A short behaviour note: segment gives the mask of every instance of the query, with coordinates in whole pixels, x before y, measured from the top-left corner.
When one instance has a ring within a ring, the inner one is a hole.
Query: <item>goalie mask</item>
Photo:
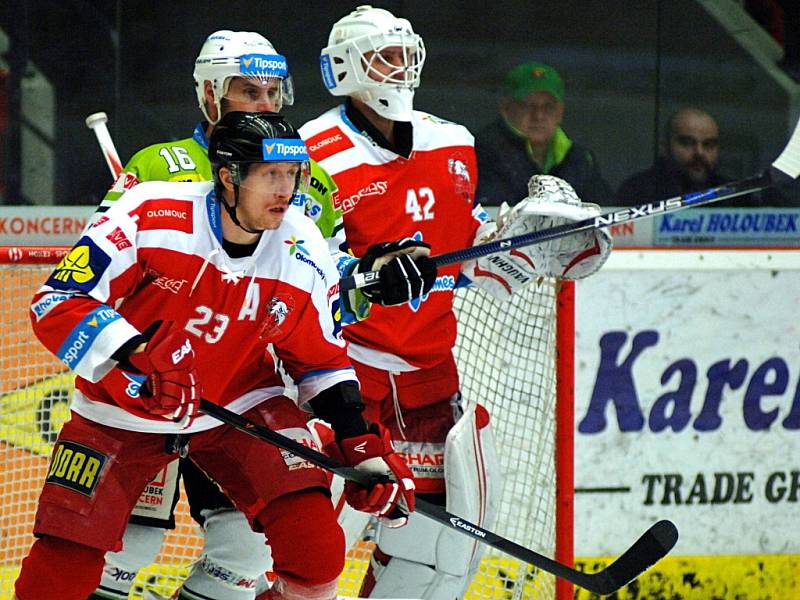
[[[240,187],[248,188],[247,179],[251,165],[263,163],[295,164],[295,168],[288,171],[293,177],[293,187],[289,188],[292,198],[291,202],[296,202],[296,196],[307,193],[310,177],[310,165],[306,147],[295,128],[279,114],[268,112],[245,112],[233,111],[223,116],[214,128],[209,141],[209,156],[212,166],[218,199],[235,224],[249,233],[260,233],[264,229],[253,229],[243,226],[237,213]],[[224,167],[229,169],[234,188],[234,197],[232,205],[223,199],[220,170]],[[257,184],[262,187],[281,184],[280,178],[285,178],[286,174],[275,169],[276,173],[268,172]]]
[[[364,102],[381,116],[395,121],[411,121],[414,91],[419,86],[422,68],[425,58],[425,49],[421,37],[415,33],[409,21],[395,16],[387,10],[360,5],[356,10],[335,23],[330,34],[327,46],[322,50],[320,61],[323,80],[329,91],[336,96],[351,96]]]
[[[217,124],[221,114],[221,99],[232,93],[242,93],[230,90],[232,78],[243,78],[257,87],[246,96],[229,98],[239,102],[251,102],[258,98],[267,98],[274,103],[276,112],[286,105],[292,105],[294,97],[292,80],[289,74],[286,58],[278,53],[267,39],[255,32],[235,32],[227,30],[221,30],[210,35],[206,40],[195,62],[194,77],[197,97],[201,110],[210,123]],[[210,81],[213,89],[214,103],[217,110],[217,119],[212,121],[207,110],[204,89],[206,81]]]

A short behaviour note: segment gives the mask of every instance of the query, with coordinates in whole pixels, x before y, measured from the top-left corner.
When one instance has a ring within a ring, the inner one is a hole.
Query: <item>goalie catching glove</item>
[[[614,242],[606,229],[591,229],[552,240],[483,257],[465,265],[463,272],[477,285],[499,300],[506,300],[516,291],[539,277],[551,277],[571,279],[580,279],[595,273],[607,260]],[[477,230],[475,244],[480,244],[551,228],[570,222],[578,221],[600,215],[600,208],[594,204],[581,202],[574,190],[566,181],[550,175],[534,175],[528,183],[529,196],[510,209],[505,203],[501,206],[496,223],[486,223]]]
[[[429,292],[433,285],[437,274],[436,264],[429,257],[431,245],[410,238],[406,238],[398,241],[382,243],[370,246],[356,267],[359,273],[376,270],[380,273],[378,282],[362,289],[362,293],[373,302],[386,306],[402,304]]]
[[[362,472],[373,476],[373,483],[368,487],[364,487],[352,481],[345,482],[345,495],[348,502],[354,509],[377,516],[385,526],[392,528],[401,527],[408,521],[408,513],[414,511],[415,501],[413,476],[402,457],[395,452],[392,446],[389,431],[378,424],[372,423],[368,433],[335,441],[330,438],[323,440],[324,451],[331,457]]]
[[[175,327],[172,321],[156,321],[140,336],[134,337],[135,342],[146,342],[144,349],[133,352],[120,360],[120,368],[133,373],[143,374],[147,377],[139,392],[139,399],[144,409],[150,413],[178,423],[183,428],[188,427],[197,415],[201,396],[201,391],[194,363],[194,351],[190,341],[182,330]]]

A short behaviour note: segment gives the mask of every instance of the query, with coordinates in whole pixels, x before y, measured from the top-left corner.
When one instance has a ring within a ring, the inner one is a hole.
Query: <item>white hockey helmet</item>
[[[409,20],[396,17],[389,11],[363,4],[334,24],[326,47],[322,50],[320,60],[323,81],[330,92],[336,96],[351,96],[364,102],[384,118],[400,121],[411,121],[414,91],[420,84],[422,67],[425,59],[425,49],[421,37],[415,34]],[[383,57],[380,51],[394,47],[403,48],[401,65],[390,62]]]
[[[221,30],[213,33],[206,39],[195,62],[194,78],[200,109],[210,122],[215,123],[221,116],[220,101],[228,92],[231,79],[235,77],[251,78],[262,84],[274,79],[280,80],[280,94],[277,100],[277,110],[286,105],[292,105],[294,97],[292,80],[289,74],[286,58],[278,53],[270,42],[260,34],[253,32],[237,32],[226,30]],[[215,122],[210,119],[205,103],[204,88],[204,81],[212,82],[217,118]]]

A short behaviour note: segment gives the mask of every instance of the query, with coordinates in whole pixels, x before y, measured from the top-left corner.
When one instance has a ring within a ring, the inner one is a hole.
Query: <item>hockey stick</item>
[[[442,507],[416,498],[416,512],[529,564],[597,594],[604,595],[612,594],[630,582],[667,554],[674,546],[678,538],[678,530],[671,521],[663,520],[652,525],[639,539],[608,567],[596,573],[584,573],[535,552],[465,520],[447,511]],[[274,445],[337,475],[365,486],[374,482],[374,477],[350,467],[344,466],[327,456],[220,406],[203,399],[200,405],[200,411],[252,436]]]
[[[430,257],[438,267],[459,263],[512,249],[546,242],[578,233],[605,227],[618,223],[634,221],[694,207],[706,205],[760,191],[798,178],[800,174],[800,123],[798,123],[787,144],[768,170],[762,174],[702,191],[605,213],[598,216],[563,224],[547,229],[498,240]],[[379,279],[379,271],[369,271],[340,279],[340,292],[375,284]]]
[[[98,112],[88,116],[85,120],[86,126],[94,131],[99,144],[112,176],[115,181],[121,172],[123,167],[109,132],[106,125],[108,119],[105,112]]]

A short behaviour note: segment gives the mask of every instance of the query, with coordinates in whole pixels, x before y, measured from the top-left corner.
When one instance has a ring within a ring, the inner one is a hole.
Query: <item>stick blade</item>
[[[772,167],[780,173],[792,179],[797,179],[800,174],[800,121],[796,126],[787,144],[782,152],[776,160],[772,163]]]
[[[592,586],[594,591],[602,595],[612,594],[635,579],[667,554],[675,545],[679,536],[677,527],[670,520],[661,520],[653,525],[622,555],[604,570],[596,574],[597,584]]]

